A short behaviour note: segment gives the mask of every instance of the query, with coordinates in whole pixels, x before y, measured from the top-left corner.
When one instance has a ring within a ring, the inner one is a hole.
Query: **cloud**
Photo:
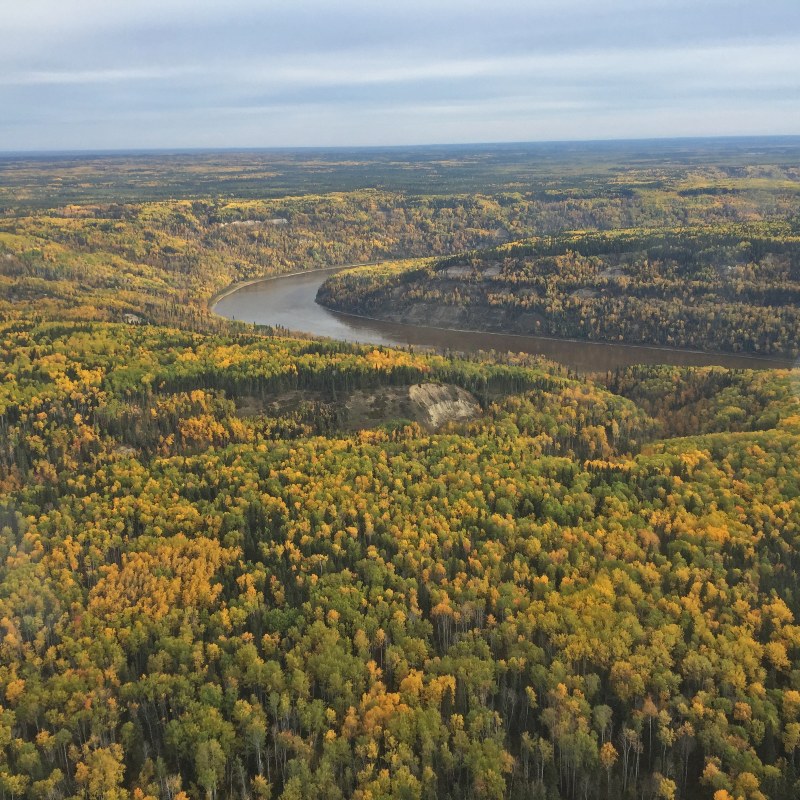
[[[704,133],[715,118],[718,133],[745,133],[759,127],[778,133],[800,132],[788,99],[800,97],[800,4],[793,0],[767,0],[757,6],[744,0],[620,0],[601,4],[588,0],[512,0],[489,7],[477,0],[389,3],[360,0],[298,0],[291,4],[269,4],[259,0],[138,0],[135,4],[94,0],[29,0],[9,6],[0,38],[0,147],[135,146],[137,136],[160,146],[242,146],[308,144],[311,134],[320,137],[319,144],[382,143],[402,132],[418,141],[476,141],[484,138],[575,137],[580,114],[586,130],[595,129],[622,136],[691,133],[691,118]],[[399,114],[413,115],[414,127],[398,123]],[[199,131],[196,119],[206,116],[205,127]]]
[[[173,79],[191,74],[193,70],[185,68],[158,68],[132,67],[130,68],[115,68],[91,70],[33,71],[23,73],[0,75],[0,85],[32,86],[48,84],[52,85],[91,84],[161,80]]]
[[[395,54],[377,53],[371,50],[351,52],[346,58],[312,56],[301,59],[288,58],[267,60],[258,57],[221,64],[190,64],[179,66],[104,68],[92,70],[38,70],[0,75],[0,85],[64,84],[85,84],[182,79],[189,78],[211,85],[232,81],[246,85],[307,87],[364,86],[391,84],[455,81],[489,78],[508,80],[542,78],[588,85],[609,79],[638,82],[647,77],[682,78],[678,90],[692,84],[709,84],[800,86],[800,38],[760,44],[734,43],[715,46],[685,47],[592,49],[550,53],[471,58],[452,58],[426,59]]]

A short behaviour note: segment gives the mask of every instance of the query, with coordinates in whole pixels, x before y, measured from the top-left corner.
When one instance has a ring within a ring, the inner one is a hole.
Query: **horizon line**
[[[626,137],[490,141],[450,142],[435,142],[411,144],[274,145],[184,146],[61,149],[22,149],[0,150],[0,158],[12,156],[62,156],[178,154],[229,153],[372,150],[402,150],[436,148],[473,148],[554,145],[581,145],[701,142],[756,140],[800,140],[800,133],[777,133],[773,134],[727,134],[650,137]]]

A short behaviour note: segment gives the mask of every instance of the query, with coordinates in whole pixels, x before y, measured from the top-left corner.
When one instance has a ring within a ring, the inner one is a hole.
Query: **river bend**
[[[605,371],[640,363],[688,366],[718,365],[734,368],[784,368],[792,366],[790,362],[780,359],[742,356],[644,346],[600,343],[542,337],[453,330],[401,324],[333,312],[316,303],[317,290],[331,274],[344,268],[310,271],[260,280],[228,291],[213,306],[213,310],[226,318],[272,326],[279,326],[295,331],[352,342],[389,346],[407,346],[466,352],[484,351],[517,352],[541,355],[581,373]]]

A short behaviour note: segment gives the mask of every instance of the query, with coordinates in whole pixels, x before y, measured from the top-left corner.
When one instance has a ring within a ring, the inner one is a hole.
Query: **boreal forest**
[[[530,148],[60,157],[2,157],[0,173],[0,799],[8,800],[794,800],[800,796],[800,388],[800,146],[794,140],[756,142]],[[321,287],[319,300],[332,308],[400,322],[751,356],[750,369],[643,364],[593,373],[525,354],[487,349],[480,353],[385,347],[310,337],[302,329],[234,322],[213,312],[214,298],[234,283],[347,263],[371,265],[338,273]]]

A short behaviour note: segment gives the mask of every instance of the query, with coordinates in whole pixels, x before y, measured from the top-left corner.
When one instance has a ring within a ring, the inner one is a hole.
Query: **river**
[[[541,337],[454,330],[399,324],[333,312],[316,303],[317,290],[328,277],[343,267],[264,279],[230,290],[214,303],[213,310],[226,318],[265,325],[277,326],[318,336],[376,345],[428,348],[465,352],[487,351],[520,352],[541,355],[581,373],[610,370],[635,364],[667,364],[685,366],[717,365],[734,368],[787,368],[793,365],[785,360],[633,345],[599,343]]]

